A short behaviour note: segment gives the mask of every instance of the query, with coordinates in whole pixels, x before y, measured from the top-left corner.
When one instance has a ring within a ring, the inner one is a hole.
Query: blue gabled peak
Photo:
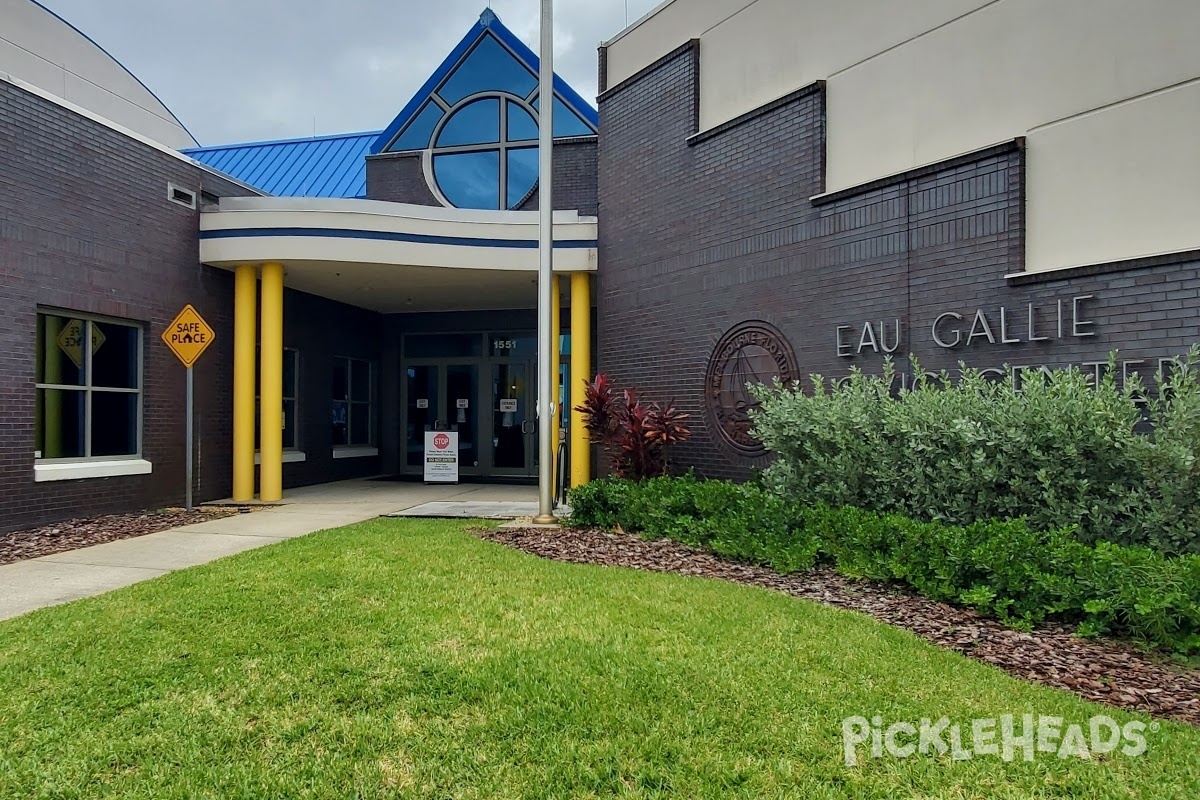
[[[432,138],[437,132],[441,145],[460,143],[466,129],[475,126],[468,138],[484,142],[489,135],[501,138],[499,132],[491,133],[493,114],[477,102],[480,96],[501,97],[505,108],[522,104],[537,111],[542,107],[537,93],[539,60],[536,54],[508,29],[494,12],[488,8],[381,135],[372,144],[370,153],[421,150],[437,145]],[[598,126],[597,111],[556,74],[554,80],[553,124],[555,138],[596,134]],[[474,106],[450,125],[450,117],[469,104]],[[520,125],[526,125],[526,116],[520,116]],[[439,132],[450,128],[445,136]]]

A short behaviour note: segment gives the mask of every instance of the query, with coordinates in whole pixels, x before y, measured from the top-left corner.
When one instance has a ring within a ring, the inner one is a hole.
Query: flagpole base
[[[552,514],[540,514],[532,519],[532,523],[538,525],[555,525],[559,523],[559,519]]]

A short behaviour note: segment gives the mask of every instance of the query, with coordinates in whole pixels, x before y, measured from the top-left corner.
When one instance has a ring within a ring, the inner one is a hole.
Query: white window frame
[[[38,326],[36,336],[42,336],[44,331],[44,318],[53,316],[82,322],[84,326],[82,353],[84,381],[82,385],[35,382],[35,390],[40,400],[42,390],[51,390],[81,392],[84,398],[84,455],[56,458],[43,458],[41,449],[34,452],[34,476],[35,482],[107,477],[151,473],[153,464],[143,458],[145,368],[144,364],[145,326],[137,321],[50,307],[38,307],[36,315]],[[122,326],[136,331],[136,355],[137,377],[135,388],[109,387],[97,387],[93,385],[92,326],[97,323]],[[133,454],[92,456],[93,396],[96,391],[117,394],[134,394],[137,399],[135,418],[136,432],[136,450]],[[58,343],[44,342],[43,347],[56,347]]]

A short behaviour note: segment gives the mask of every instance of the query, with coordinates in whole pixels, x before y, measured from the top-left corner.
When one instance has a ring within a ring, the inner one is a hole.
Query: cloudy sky
[[[203,145],[384,128],[475,21],[488,0],[211,0],[199,3],[181,0],[40,0],[47,6],[98,42],[153,90]],[[632,22],[657,4],[659,0],[555,0],[556,72],[590,100],[596,95],[596,45],[625,27],[626,9]],[[537,51],[539,0],[492,0],[491,7],[516,35]]]

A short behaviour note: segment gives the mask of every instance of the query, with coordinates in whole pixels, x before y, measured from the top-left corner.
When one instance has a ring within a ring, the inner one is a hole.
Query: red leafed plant
[[[691,433],[684,421],[689,417],[670,402],[664,407],[654,402],[643,402],[634,388],[626,389],[619,394],[615,393],[607,376],[602,373],[586,385],[584,403],[574,409],[583,414],[590,440],[602,446],[611,458],[612,471],[619,477],[639,480],[664,475],[667,471],[666,449],[673,443],[685,441]]]

